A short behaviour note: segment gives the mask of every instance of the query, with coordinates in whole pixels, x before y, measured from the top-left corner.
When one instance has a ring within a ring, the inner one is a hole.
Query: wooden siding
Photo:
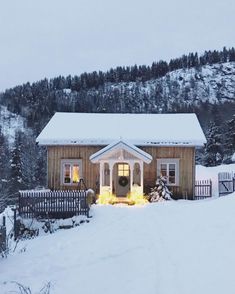
[[[195,148],[193,147],[140,147],[141,149],[153,156],[153,161],[149,164],[144,164],[144,185],[146,188],[154,186],[157,176],[157,159],[166,158],[179,158],[179,186],[171,186],[169,190],[172,190],[175,197],[178,198],[182,197],[186,198],[193,199],[194,194],[195,176]]]
[[[74,190],[76,187],[76,185],[67,186],[61,185],[61,159],[82,159],[82,176],[84,180],[87,187],[91,188],[95,191],[97,191],[97,184],[99,180],[99,164],[93,164],[89,159],[90,156],[102,148],[102,146],[49,146],[48,149],[48,176],[47,174],[48,180],[48,186],[50,189],[57,190],[61,189],[64,190]]]
[[[176,198],[182,197],[193,197],[194,193],[195,177],[195,147],[139,147],[144,151],[152,155],[153,159],[150,164],[144,164],[144,185],[146,189],[154,186],[157,176],[157,159],[164,158],[179,158],[179,186],[175,187],[171,187]],[[105,146],[48,146],[48,187],[51,189],[61,190],[75,189],[76,186],[65,186],[61,185],[61,159],[82,159],[82,176],[88,188],[92,188],[97,194],[99,186],[99,164],[94,164],[88,159],[91,155],[104,147]]]

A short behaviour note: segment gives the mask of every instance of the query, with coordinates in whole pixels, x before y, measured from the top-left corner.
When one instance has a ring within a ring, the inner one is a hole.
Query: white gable
[[[56,113],[45,127],[36,140],[41,145],[108,145],[121,139],[134,145],[145,146],[152,146],[156,145],[171,146],[185,145],[190,146],[202,146],[206,141],[205,137],[195,114],[124,114],[78,113]]]
[[[117,156],[117,160],[121,155],[123,161],[124,159],[125,161],[125,154],[127,154],[127,158],[131,159],[130,158],[130,156],[133,156],[133,158],[136,158],[146,163],[150,163],[152,160],[152,156],[139,148],[131,144],[121,141],[120,141],[109,145],[100,150],[91,156],[90,155],[90,159],[93,163],[97,163],[101,160],[109,158],[116,158]]]

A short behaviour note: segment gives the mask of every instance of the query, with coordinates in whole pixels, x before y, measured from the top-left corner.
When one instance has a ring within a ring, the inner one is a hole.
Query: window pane
[[[169,176],[175,176],[175,170],[169,170]]]
[[[175,172],[175,164],[169,164],[169,170],[174,170]]]
[[[79,181],[79,165],[73,165],[73,173],[72,171],[73,179],[73,183],[78,183]]]
[[[118,170],[118,176],[123,176],[123,170],[119,169]]]
[[[175,176],[169,176],[169,184],[175,184],[176,183],[175,180]]]
[[[125,171],[124,170],[123,175],[127,177],[129,176],[129,170]]]
[[[71,168],[70,164],[65,164],[64,167],[64,183],[70,183],[71,181]]]
[[[129,165],[128,164],[124,164],[124,169],[125,171],[129,171]]]
[[[127,164],[118,164],[118,176],[129,176],[129,165]]]
[[[160,171],[161,176],[167,176],[167,165],[165,164],[161,164]]]

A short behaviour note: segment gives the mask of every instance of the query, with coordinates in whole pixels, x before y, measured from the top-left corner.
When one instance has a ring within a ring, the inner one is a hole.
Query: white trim
[[[180,159],[178,158],[160,158],[162,159],[157,159],[157,177],[161,176],[160,175],[160,168],[161,164],[166,164],[167,166],[167,173],[169,176],[169,164],[175,164],[175,182],[174,184],[170,183],[169,182],[167,178],[167,185],[172,186],[179,186],[180,182],[180,174],[179,163]]]
[[[106,158],[107,154],[114,150],[115,150],[118,152],[120,150],[124,150],[130,153],[135,157],[140,160],[144,161],[144,162],[149,164],[152,160],[152,156],[139,148],[131,144],[120,140],[107,146],[103,148],[89,157],[92,163],[96,163],[102,160],[106,160]],[[119,160],[122,162],[123,160],[124,159]]]
[[[61,159],[60,177],[60,181],[61,185],[66,186],[75,186],[78,184],[76,183],[65,183],[64,180],[64,170],[63,166],[66,164],[68,164],[72,165],[77,164],[79,167],[79,176],[81,180],[82,176],[82,160],[80,159]]]

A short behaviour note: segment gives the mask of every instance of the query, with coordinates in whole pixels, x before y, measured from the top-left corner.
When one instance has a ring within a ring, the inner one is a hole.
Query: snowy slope
[[[90,223],[70,230],[63,230],[51,235],[39,237],[33,240],[21,242],[14,255],[6,259],[0,259],[0,284],[1,294],[8,293],[7,291],[15,289],[13,284],[4,282],[16,281],[31,287],[32,291],[37,291],[49,280],[52,284],[52,294],[76,293],[91,294],[107,293],[118,294],[122,293],[139,294],[147,293],[152,294],[160,293],[164,294],[233,293],[235,286],[234,272],[235,262],[234,248],[235,244],[235,225],[234,221],[235,209],[235,193],[229,196],[218,199],[191,202],[187,201],[182,201],[153,204],[140,207],[96,206],[92,210],[93,217]],[[25,253],[19,249],[26,247]]]
[[[112,100],[112,96],[118,91],[119,98],[123,101],[117,109],[124,112],[123,104],[137,111],[160,111],[162,106],[163,112],[171,109],[172,105],[176,103],[182,106],[189,104],[198,105],[202,102],[219,103],[223,103],[227,101],[235,102],[235,62],[224,63],[211,65],[206,65],[198,68],[182,69],[173,71],[165,75],[164,77],[143,82],[114,83],[112,84],[107,83],[104,88],[104,92],[103,97],[108,97],[105,103],[109,104],[109,99],[113,103],[118,103]],[[88,93],[91,97],[97,95],[97,90],[88,90]],[[112,105],[108,106],[103,103],[108,110],[112,107]]]
[[[9,112],[5,106],[1,106],[0,104],[0,126],[3,133],[8,139],[10,143],[14,143],[15,133],[17,130],[24,131],[24,119],[20,116],[13,113]]]
[[[194,68],[177,70],[172,72],[168,75],[161,79],[167,92],[169,80],[175,81],[175,89],[177,96],[172,98],[178,99],[188,97],[189,100],[194,99],[196,102],[197,100],[204,101],[208,100],[212,103],[223,102],[229,100],[235,100],[234,92],[235,80],[235,62],[226,63],[202,66],[201,69]]]

